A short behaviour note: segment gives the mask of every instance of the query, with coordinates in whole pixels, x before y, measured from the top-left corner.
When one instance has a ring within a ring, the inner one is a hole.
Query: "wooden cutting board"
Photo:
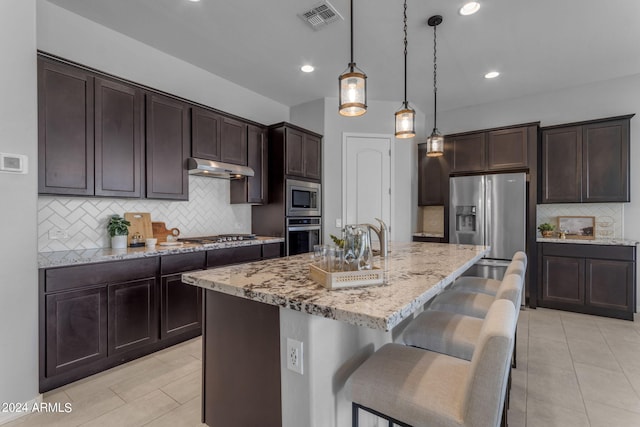
[[[138,212],[128,212],[124,214],[124,218],[130,222],[128,238],[128,245],[131,245],[133,236],[138,232],[141,236],[141,243],[145,244],[144,243],[146,238],[154,237],[153,234],[152,223],[150,213]]]
[[[179,237],[180,231],[178,228],[167,229],[164,222],[152,222],[152,227],[154,235],[158,240],[158,243],[165,242],[167,241],[167,236],[172,236],[175,238]]]

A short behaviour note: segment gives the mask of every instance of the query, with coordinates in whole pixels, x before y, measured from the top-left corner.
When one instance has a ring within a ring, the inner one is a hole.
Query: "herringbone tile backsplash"
[[[622,203],[589,203],[585,204],[545,204],[537,205],[537,225],[547,222],[557,226],[557,216],[595,216],[595,238],[612,238],[616,239],[625,238],[624,233],[624,212]]]
[[[179,228],[182,236],[197,236],[227,233],[251,233],[251,207],[247,205],[230,205],[229,200],[229,181],[195,176],[190,176],[189,181],[190,190],[189,201],[168,201],[137,199],[90,198],[52,196],[38,196],[38,252],[101,248],[110,248],[110,240],[106,230],[108,218],[113,214],[122,215],[126,212],[150,212],[153,221],[162,221],[166,223],[167,228]],[[50,239],[49,232],[56,229],[66,231],[69,238],[56,240]]]

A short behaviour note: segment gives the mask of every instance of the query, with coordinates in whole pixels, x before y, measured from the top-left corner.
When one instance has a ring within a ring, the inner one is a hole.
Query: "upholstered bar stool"
[[[516,323],[518,317],[521,297],[523,290],[523,277],[516,273],[505,275],[495,297],[491,295],[469,291],[451,289],[445,291],[433,299],[426,310],[410,323],[403,335],[404,342],[408,345],[439,351],[456,356],[469,359],[473,351],[479,323],[465,317],[476,318],[480,320],[484,319],[494,301],[504,299],[508,300],[513,304],[516,311]],[[512,363],[513,368],[517,368],[517,357],[516,348],[514,344]]]
[[[478,427],[494,427],[505,421],[505,395],[515,328],[515,309],[512,303],[506,300],[499,300],[492,306],[483,323],[471,361],[399,344],[387,344],[371,356],[352,374],[347,383],[347,394],[353,402],[353,426],[357,427],[360,408],[386,419],[391,423],[403,426]]]
[[[480,293],[484,293],[495,296],[501,283],[501,280],[474,276],[463,276],[454,281],[451,287],[452,289],[461,290],[467,290]],[[505,277],[509,274],[517,273],[524,279],[527,266],[527,257],[525,253],[519,250],[513,257],[505,272],[504,277]]]
[[[521,276],[517,274],[508,274],[502,281],[495,296],[487,294],[464,290],[449,289],[436,296],[427,307],[430,310],[447,311],[474,317],[484,318],[494,300],[499,299],[508,299],[515,307],[519,308],[523,282]]]

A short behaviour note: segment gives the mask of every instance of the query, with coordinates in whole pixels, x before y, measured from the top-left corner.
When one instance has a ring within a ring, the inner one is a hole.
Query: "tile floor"
[[[640,427],[640,322],[630,322],[545,309],[520,311],[518,332],[518,368],[513,370],[509,427],[583,427]],[[195,339],[49,392],[43,398],[49,402],[73,403],[73,411],[68,414],[34,413],[7,424],[2,427],[59,426],[155,426],[203,426],[200,422],[201,372],[201,340]]]

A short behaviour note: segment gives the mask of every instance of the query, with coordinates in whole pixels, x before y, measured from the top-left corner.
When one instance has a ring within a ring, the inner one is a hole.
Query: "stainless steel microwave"
[[[288,179],[286,182],[286,196],[287,216],[321,216],[321,184],[312,182],[303,181]]]

